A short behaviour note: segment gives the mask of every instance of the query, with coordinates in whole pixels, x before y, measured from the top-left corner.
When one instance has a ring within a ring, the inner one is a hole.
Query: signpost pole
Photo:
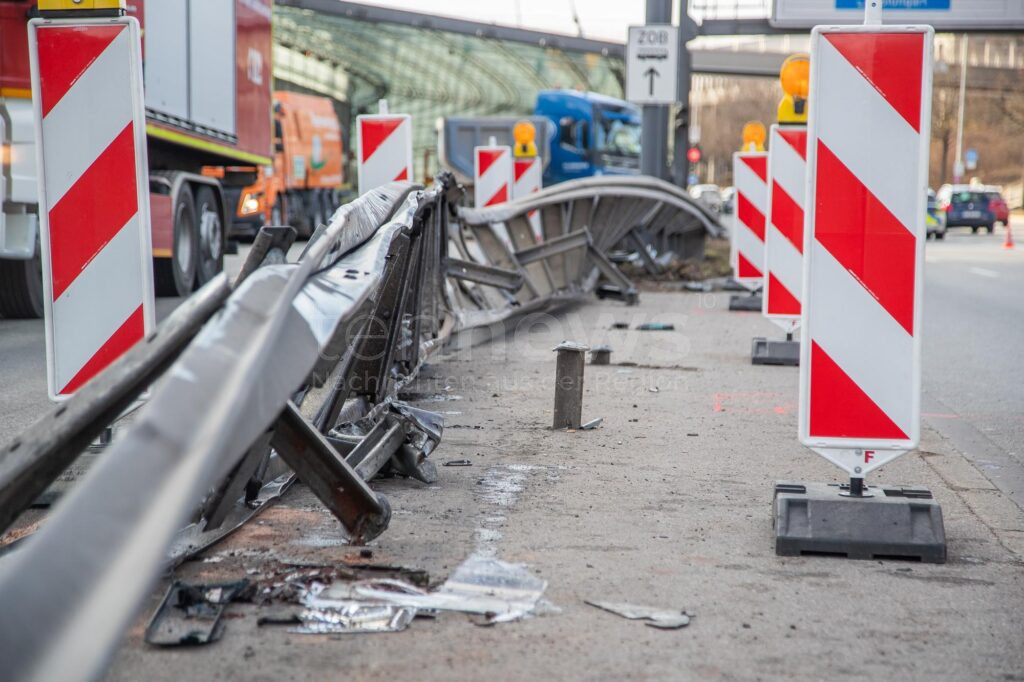
[[[665,105],[646,105],[642,107],[641,151],[641,173],[663,179],[667,178],[667,140],[669,107]],[[648,24],[666,24],[671,22],[671,0],[646,0],[646,20]]]
[[[678,37],[677,85],[677,95],[680,105],[674,128],[674,142],[672,172],[674,182],[684,189],[689,185],[689,163],[686,154],[690,144],[690,113],[689,100],[692,71],[692,58],[686,46],[687,42],[697,36],[697,26],[686,12],[684,3],[681,10]]]

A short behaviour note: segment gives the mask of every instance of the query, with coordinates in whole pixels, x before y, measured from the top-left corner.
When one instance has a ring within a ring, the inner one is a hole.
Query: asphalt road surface
[[[1002,248],[1006,232],[999,228],[994,235],[972,234],[964,227],[949,231],[944,241],[929,241],[926,250],[923,356],[923,409],[925,422],[945,435],[1003,491],[1024,508],[1024,364],[1020,363],[1024,336],[1024,219],[1018,218],[1010,224],[1020,241],[1012,251]]]

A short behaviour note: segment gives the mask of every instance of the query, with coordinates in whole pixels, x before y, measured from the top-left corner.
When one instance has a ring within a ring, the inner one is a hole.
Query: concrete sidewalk
[[[362,562],[422,568],[438,583],[474,551],[525,564],[549,582],[546,596],[561,612],[484,628],[457,614],[418,620],[398,634],[330,636],[289,635],[283,627],[256,627],[259,607],[231,604],[223,640],[210,646],[161,650],[142,643],[142,633],[166,586],[157,589],[114,663],[112,679],[326,680],[773,679],[1024,679],[1024,514],[939,435],[926,430],[921,452],[906,455],[870,477],[868,481],[929,486],[943,506],[950,555],[947,565],[774,556],[771,520],[772,484],[776,479],[841,480],[840,471],[798,444],[796,437],[797,369],[750,365],[750,337],[782,335],[758,314],[728,313],[726,294],[644,294],[638,308],[598,301],[522,322],[501,340],[453,351],[426,368],[415,388],[419,406],[446,413],[447,428],[435,458],[440,479],[433,487],[395,478],[375,483],[395,509],[390,529],[371,545],[372,559],[343,543],[337,524],[303,485],[294,487],[281,503],[206,554],[217,562],[188,562],[176,572],[184,580],[233,580],[278,561],[305,563]],[[612,366],[587,368],[584,419],[604,417],[600,429],[579,433],[550,432],[555,356],[550,349],[563,339],[613,346]],[[662,631],[587,606],[588,598],[685,609],[696,616],[685,629]],[[673,322],[675,331],[634,332],[637,323]],[[444,461],[466,458],[472,467],[444,467]],[[631,330],[610,330],[613,321],[629,322]]]

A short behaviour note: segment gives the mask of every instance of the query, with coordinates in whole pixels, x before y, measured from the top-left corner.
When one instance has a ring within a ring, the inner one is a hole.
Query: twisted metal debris
[[[605,255],[622,242],[639,247],[645,259],[671,250],[686,258],[700,252],[705,234],[719,234],[717,223],[678,189],[651,178],[591,179],[566,183],[523,200],[479,212],[457,207],[462,191],[447,174],[428,190],[406,182],[384,186],[337,210],[329,225],[319,228],[296,263],[282,262],[294,235],[290,228],[263,228],[235,285],[220,275],[166,319],[152,335],[79,392],[0,451],[0,531],[8,527],[109,423],[149,390],[149,396],[88,473],[55,508],[42,528],[0,562],[0,659],[11,679],[94,679],[102,675],[122,635],[163,568],[222,538],[280,495],[296,477],[308,485],[356,543],[370,539],[386,530],[391,512],[388,501],[366,483],[384,468],[431,483],[437,474],[427,457],[442,438],[443,418],[398,401],[398,392],[455,332],[500,321],[602,288],[605,293],[635,302],[636,291]],[[532,231],[530,214],[539,215],[540,240]]]

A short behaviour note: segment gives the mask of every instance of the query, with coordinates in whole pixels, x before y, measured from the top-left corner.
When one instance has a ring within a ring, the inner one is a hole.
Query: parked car
[[[937,195],[938,205],[946,214],[946,227],[970,227],[973,234],[981,228],[985,228],[990,234],[994,231],[995,215],[991,209],[990,200],[984,187],[966,185],[943,185]]]
[[[994,215],[995,221],[1001,223],[1005,226],[1008,225],[1009,217],[1009,208],[1007,203],[1001,193],[998,187],[986,187],[986,194],[989,198],[990,208]]]
[[[734,211],[735,193],[735,188],[731,186],[723,189],[722,194],[723,203],[722,204],[722,214],[730,214]]]
[[[944,239],[947,227],[946,218],[946,213],[939,208],[936,194],[934,190],[929,189],[927,195],[926,228],[926,238],[933,237],[936,239]]]
[[[716,184],[698,184],[689,188],[689,193],[692,198],[696,200],[713,213],[718,214],[722,213],[723,202],[721,190]]]

